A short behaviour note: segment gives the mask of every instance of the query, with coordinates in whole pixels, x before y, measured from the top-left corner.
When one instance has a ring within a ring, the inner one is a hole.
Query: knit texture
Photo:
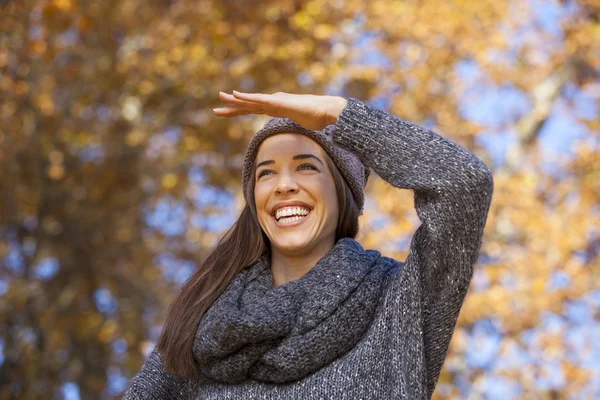
[[[365,251],[359,243],[351,238],[341,238],[335,245],[317,264],[301,278],[274,288],[269,252],[265,253],[258,261],[240,272],[203,317],[196,334],[194,346],[194,356],[203,374],[220,382],[239,383],[249,378],[257,381],[269,383],[286,383],[298,380],[330,363],[354,347],[370,325],[381,297],[389,266],[379,262],[381,254],[374,250]]]
[[[350,98],[334,126],[332,139],[340,146],[353,153],[383,179],[396,188],[411,189],[414,194],[414,206],[421,223],[411,239],[409,255],[403,263],[384,256],[380,258],[378,264],[390,266],[383,292],[373,319],[365,334],[352,349],[312,374],[291,383],[265,383],[251,379],[235,384],[220,382],[206,378],[187,380],[162,372],[162,357],[155,349],[130,384],[125,399],[353,399],[431,399],[446,355],[455,325],[473,274],[493,193],[493,178],[489,169],[481,160],[459,145],[427,129],[368,105],[354,98]]]
[[[251,174],[260,145],[265,139],[272,135],[284,133],[297,133],[306,135],[322,147],[333,162],[350,188],[359,209],[359,214],[362,215],[364,207],[364,188],[366,187],[370,173],[370,168],[362,163],[357,156],[336,144],[333,140],[334,125],[329,125],[320,131],[308,130],[290,119],[276,117],[270,119],[253,137],[249,144],[245,154],[242,176],[242,189],[246,202],[249,202],[247,190]]]

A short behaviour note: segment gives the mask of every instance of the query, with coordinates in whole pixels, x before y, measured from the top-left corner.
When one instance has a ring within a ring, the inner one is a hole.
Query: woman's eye
[[[302,169],[305,167],[309,167],[310,169],[317,170],[312,164],[303,164],[299,166],[298,169]],[[262,170],[258,175],[258,179],[267,173],[272,172],[274,171],[268,170]]]
[[[314,170],[316,170],[316,168],[311,164],[302,164],[299,168],[305,167],[309,167]]]

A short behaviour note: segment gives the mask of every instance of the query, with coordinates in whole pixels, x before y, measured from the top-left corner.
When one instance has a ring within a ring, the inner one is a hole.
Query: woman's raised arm
[[[429,397],[432,394],[448,349],[458,316],[473,274],[473,269],[477,260],[493,191],[493,177],[488,167],[477,157],[459,145],[429,130],[396,116],[370,106],[351,97],[339,116],[333,135],[334,142],[356,155],[382,178],[395,187],[413,190],[416,212],[422,223],[417,229],[411,240],[410,251],[402,269],[395,278],[397,292],[404,286],[416,286],[407,290],[420,298],[413,301],[422,301],[423,335]]]

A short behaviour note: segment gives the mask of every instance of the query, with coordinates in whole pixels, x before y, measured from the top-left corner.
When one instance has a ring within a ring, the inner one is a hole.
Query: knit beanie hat
[[[247,193],[247,189],[255,159],[257,155],[259,147],[263,140],[272,135],[279,133],[298,133],[306,135],[320,145],[331,159],[339,171],[350,188],[357,205],[360,211],[359,215],[362,215],[364,206],[364,192],[370,173],[370,168],[362,163],[361,160],[352,153],[342,148],[333,142],[333,133],[336,128],[335,124],[329,125],[320,131],[309,130],[305,128],[288,118],[275,117],[267,121],[263,128],[256,132],[248,146],[244,159],[242,180],[244,197],[248,203]]]

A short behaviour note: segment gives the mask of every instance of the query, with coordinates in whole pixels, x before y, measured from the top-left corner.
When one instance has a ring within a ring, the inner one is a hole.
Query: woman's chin
[[[286,233],[277,235],[277,239],[271,241],[271,248],[275,247],[281,252],[297,252],[307,248],[313,240],[305,234],[296,234],[292,232],[288,232]]]

